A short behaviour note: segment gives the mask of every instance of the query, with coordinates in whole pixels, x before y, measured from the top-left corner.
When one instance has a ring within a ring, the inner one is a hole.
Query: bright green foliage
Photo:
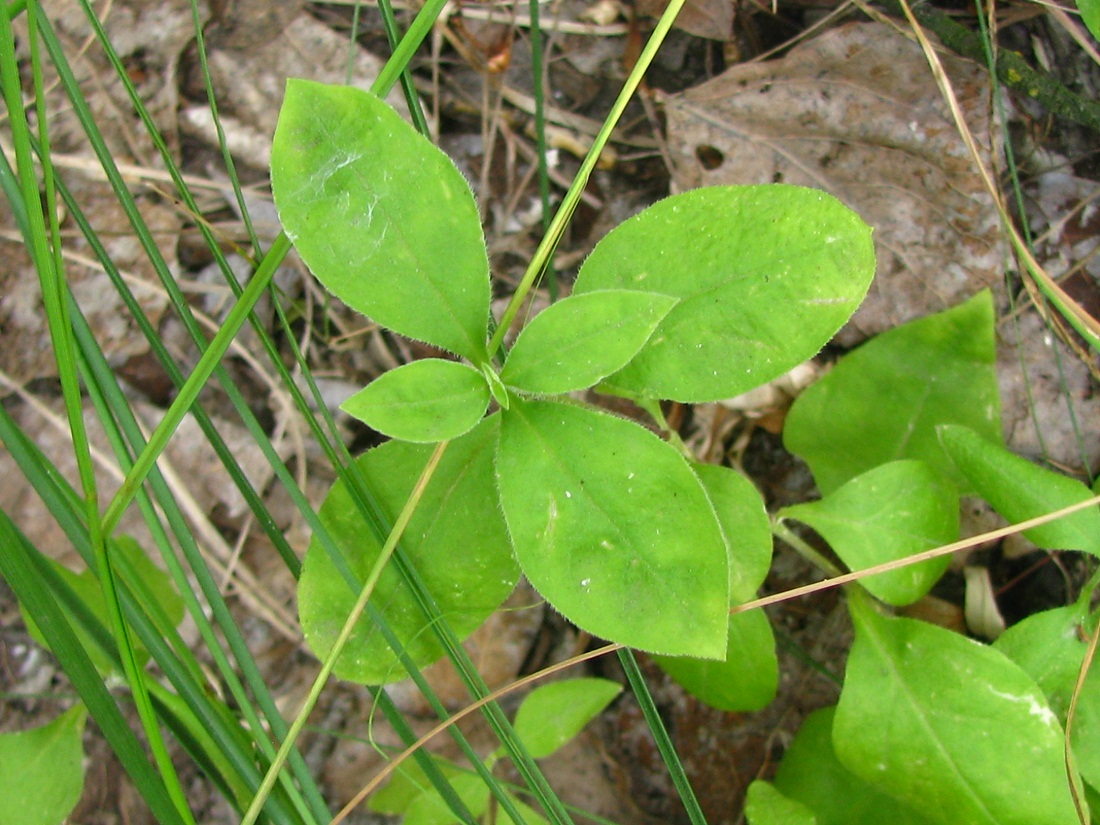
[[[762,610],[731,615],[728,620],[726,657],[724,661],[686,657],[654,656],[659,666],[690,693],[713,707],[729,711],[748,711],[763,708],[774,698],[778,682],[778,662],[770,623]],[[760,496],[750,481],[732,469],[714,465],[694,464],[693,468],[707,491],[729,545],[731,604],[740,604],[753,598],[766,575],[771,562],[772,542],[769,521]]]
[[[745,807],[745,816],[750,825],[819,825],[819,821],[810,808],[781,794],[775,787],[761,780],[752,782],[748,790]]]
[[[572,296],[543,311],[520,334],[499,372],[486,346],[490,294],[486,251],[471,191],[448,158],[419,136],[379,99],[354,89],[291,81],[280,117],[272,161],[273,188],[283,224],[307,264],[330,291],[380,324],[461,355],[473,365],[429,360],[408,365],[381,377],[345,405],[347,411],[394,439],[424,443],[458,437],[475,425],[492,397],[501,408],[495,459],[486,441],[477,440],[477,472],[463,474],[441,505],[449,508],[442,533],[453,547],[485,546],[464,533],[482,513],[493,527],[491,489],[475,489],[495,460],[496,494],[516,559],[531,582],[567,618],[596,635],[659,654],[724,660],[728,636],[745,647],[744,658],[723,667],[760,666],[740,703],[757,706],[775,689],[774,646],[765,620],[754,616],[728,621],[731,579],[738,599],[750,598],[767,568],[771,543],[763,539],[759,496],[722,503],[733,480],[711,491],[676,449],[630,421],[548,397],[596,386],[629,395],[692,401],[725,398],[764,383],[815,353],[850,316],[866,292],[875,268],[870,228],[837,200],[819,191],[789,186],[716,187],[668,197],[603,238],[581,272]],[[300,606],[308,640],[316,651],[328,650],[352,592],[316,540],[300,585]],[[438,577],[433,593],[458,574],[459,604],[440,604],[449,622],[457,610],[461,627],[500,601],[495,587],[471,607],[475,581],[443,561],[445,551],[412,534],[404,541],[422,578]],[[360,578],[378,554],[378,541],[337,484],[322,511]],[[387,678],[395,663],[367,623],[337,672],[369,682]],[[399,626],[398,636],[423,663],[439,652],[410,603],[377,595]],[[425,452],[375,451],[367,463],[401,455],[399,473],[374,472],[387,505],[395,513]],[[714,506],[750,507],[752,512],[716,515]],[[508,583],[493,561],[484,579]],[[744,518],[756,519],[751,541],[741,535]],[[386,593],[399,591],[396,578],[388,578]],[[717,683],[718,673],[694,681]]]
[[[114,565],[122,569],[121,576],[152,619],[160,624],[163,632],[168,633],[182,621],[184,610],[183,602],[170,577],[152,562],[145,550],[131,536],[120,536],[113,542]],[[49,560],[50,564],[79,600],[105,628],[110,628],[110,621],[100,582],[89,569],[76,574],[57,561]],[[121,673],[115,662],[114,650],[106,652],[93,642],[93,638],[76,616],[70,613],[70,620],[97,670],[104,675]],[[48,647],[36,624],[21,606],[23,620],[33,638],[41,645]],[[150,657],[139,639],[133,638],[137,663],[142,666]]]
[[[949,455],[980,496],[988,501],[998,513],[1011,523],[1017,523],[1049,513],[1094,497],[1088,487],[1080,482],[1036,465],[1010,452],[998,444],[989,442],[973,431],[961,426],[945,426],[940,428],[940,439]],[[1046,549],[1079,550],[1100,556],[1100,509],[1092,507],[1063,517],[1055,521],[1024,531],[1024,535],[1038,546]]]
[[[1095,623],[1087,621],[1085,605],[1077,604],[1037,613],[1012,626],[994,643],[994,647],[1010,658],[1034,679],[1046,696],[1052,709],[1064,724],[1087,647],[1085,634],[1092,631]],[[1100,670],[1093,663],[1078,699],[1072,733],[1072,742],[1076,764],[1084,779],[1095,788],[1100,788]]]
[[[792,186],[707,187],[668,197],[621,224],[600,241],[579,271],[573,294],[609,289],[647,290],[681,299],[635,359],[605,382],[608,389],[622,394],[697,402],[731,397],[765,383],[816,354],[857,308],[868,288],[876,268],[870,230],[855,213],[822,191]]]
[[[400,769],[383,789],[371,797],[368,804],[373,811],[404,816],[403,825],[447,825],[460,822],[415,764],[407,764]],[[481,778],[474,774],[461,771],[443,762],[439,767],[459,797],[475,817],[481,817],[488,807],[489,791]]]
[[[813,527],[851,569],[857,570],[896,560],[955,541],[959,537],[958,497],[953,486],[921,460],[904,460],[882,465],[851,480],[819,501],[783,508],[779,517],[796,519]],[[859,580],[870,592],[887,603],[900,606],[915,602],[928,592],[950,564],[950,558],[945,556]]]
[[[274,139],[271,165],[272,187],[281,222],[304,261],[322,284],[348,305],[401,335],[427,342],[480,363],[485,360],[490,291],[488,259],[476,205],[468,184],[448,157],[418,133],[379,97],[353,87],[325,85],[303,80],[289,80]]]
[[[752,482],[735,470],[713,464],[693,463],[692,467],[703,486],[713,506],[728,544],[730,572],[730,592],[734,604],[740,604],[753,598],[764,580],[770,567],[772,554],[772,541],[770,523],[763,501]]]
[[[935,427],[951,423],[966,425],[990,440],[1000,441],[1000,404],[995,371],[994,310],[991,294],[985,290],[962,305],[884,332],[841,359],[831,372],[807,390],[794,402],[785,424],[784,439],[788,449],[806,460],[823,495],[831,492],[849,480],[881,464],[904,458],[921,459],[968,491],[969,486],[939,445]]]
[[[1077,7],[1086,26],[1094,38],[1100,41],[1100,0],[1077,0]]]
[[[865,598],[850,602],[856,633],[833,726],[833,744],[840,762],[855,774],[932,821],[950,825],[1070,825],[1077,822],[1067,785],[1062,749],[1062,729],[1037,685],[1024,671],[998,651],[931,624],[914,620],[881,616]]]
[[[778,663],[773,632],[767,616],[763,611],[755,610],[729,616],[727,623],[727,650],[725,659],[721,661],[692,657],[656,656],[655,661],[663,670],[692,695],[711,706],[725,711],[738,712],[759,710],[769,704],[775,696],[778,683]]]
[[[726,546],[715,513],[697,477],[676,449],[633,422],[569,403],[515,400],[502,421],[497,467],[500,500],[519,562],[530,583],[572,622],[595,635],[651,652],[724,658],[729,597]]]
[[[538,759],[549,756],[572,739],[623,690],[618,683],[599,678],[579,678],[545,684],[536,688],[525,698],[516,715],[514,727],[532,757]]]
[[[533,319],[519,334],[501,374],[501,381],[517,390],[538,395],[561,394],[590,387],[611,373],[622,368],[636,355],[660,322],[677,303],[676,299],[661,294],[623,290],[605,290],[581,295],[573,295],[550,306]]]
[[[788,798],[800,802],[813,811],[819,825],[927,825],[931,820],[924,819],[896,800],[879,792],[874,786],[852,773],[837,759],[833,746],[833,724],[835,708],[830,707],[814,712],[805,719],[787,750],[774,780],[775,788]]]
[[[391,438],[414,442],[429,443],[455,438],[471,430],[485,414],[490,398],[489,387],[481,373],[468,365],[434,358],[415,361],[385,373],[341,405],[342,410]]]
[[[466,637],[492,613],[514,588],[518,575],[494,491],[493,456],[499,420],[494,415],[449,445],[402,539],[402,547],[457,636]],[[358,594],[339,572],[324,545],[315,536],[306,555],[299,585],[299,614],[310,648],[323,654],[330,649]],[[417,602],[392,564],[385,570],[370,601],[418,665],[430,663],[443,653]],[[432,450],[430,446],[391,441],[361,456],[356,462],[391,518],[403,507]],[[344,483],[337,481],[318,513],[346,559],[354,576],[361,582],[375,561],[388,527],[377,533],[365,519]],[[370,618],[363,617],[335,670],[340,677],[369,684],[396,681],[406,676],[391,649]]]
[[[21,732],[0,734],[0,796],[3,800],[0,821],[4,825],[56,825],[64,821],[79,800],[83,788],[82,735],[87,715],[84,705],[76,705],[48,724]]]

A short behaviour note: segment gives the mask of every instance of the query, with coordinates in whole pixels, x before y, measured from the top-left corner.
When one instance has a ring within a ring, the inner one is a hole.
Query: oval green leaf
[[[907,457],[923,460],[955,482],[963,495],[972,489],[942,449],[937,437],[936,426],[953,423],[967,425],[991,440],[1000,441],[1000,404],[995,367],[994,307],[991,294],[985,290],[960,306],[901,326],[877,336],[840,360],[831,372],[806,390],[793,404],[785,423],[784,438],[787,449],[806,460],[823,495],[827,495],[849,480],[880,465]]]
[[[478,213],[471,190],[451,160],[417,132],[380,98],[357,88],[290,79],[274,138],[271,169],[273,195],[283,227],[308,267],[327,289],[349,306],[401,335],[428,342],[479,363],[485,360],[490,296],[489,265]]]
[[[1063,731],[1037,685],[1022,669],[998,651],[926,622],[880,616],[866,598],[850,602],[857,635],[848,659],[846,676],[833,727],[833,743],[838,758],[850,771],[933,822],[956,825],[1069,825],[1078,821],[1070,796],[1063,755]]]
[[[0,734],[0,794],[4,800],[2,822],[6,825],[54,825],[64,822],[81,797],[84,780],[82,738],[87,712],[82,704],[77,704],[51,722],[29,730]]]
[[[944,426],[939,429],[940,440],[956,465],[979,495],[1010,523],[1017,523],[1050,513],[1093,497],[1088,487],[1076,480],[1038,466],[962,426]],[[1100,556],[1100,507],[1091,507],[1023,532],[1028,539],[1043,549],[1078,550]]]
[[[406,364],[385,373],[342,404],[340,409],[386,436],[405,441],[427,443],[456,438],[472,429],[484,415],[488,406],[490,393],[484,376],[477,370],[465,364],[439,359],[423,359]]]
[[[538,687],[525,698],[518,711],[514,723],[515,731],[532,757],[538,759],[547,757],[571,740],[593,719],[608,706],[623,689],[618,683],[599,678],[577,678],[546,684]]]
[[[720,661],[690,657],[654,656],[654,661],[678,684],[701,701],[717,709],[732,712],[744,712],[761,710],[775,698],[778,684],[778,663],[773,632],[767,616],[761,609],[728,616],[727,645],[726,660]]]
[[[954,486],[921,460],[902,460],[880,466],[851,480],[819,501],[791,506],[780,511],[780,517],[796,519],[810,526],[822,536],[851,570],[859,570],[899,559],[956,541],[959,532],[958,499]],[[860,583],[879,599],[896,606],[911,604],[926,595],[950,565],[950,557],[944,556],[862,579]]]
[[[771,564],[773,544],[770,521],[762,498],[751,481],[733,469],[713,464],[693,463],[692,467],[708,495],[727,541],[729,554],[731,604],[739,604],[752,599],[765,579]]]
[[[1012,626],[994,642],[993,646],[1015,662],[1034,679],[1046,696],[1052,709],[1064,724],[1088,645],[1086,640],[1090,627],[1084,606],[1079,603],[1034,614]],[[1093,664],[1090,668],[1078,697],[1072,735],[1074,758],[1083,778],[1095,788],[1100,786],[1100,669]]]
[[[762,780],[754,780],[749,787],[745,805],[745,817],[750,825],[821,825],[812,810],[801,803],[785,797],[772,785]]]
[[[815,711],[806,718],[785,753],[774,780],[775,787],[788,798],[802,803],[814,811],[819,825],[881,825],[888,822],[892,825],[928,825],[929,821],[920,817],[894,799],[883,794],[843,766],[837,758],[833,748],[832,733],[835,708],[830,707]]]
[[[642,347],[660,322],[677,303],[675,298],[660,294],[623,290],[604,290],[565,298],[539,313],[519,334],[500,376],[504,383],[518,390],[538,395],[560,394],[587,388],[628,363]]]
[[[519,576],[494,490],[493,464],[498,418],[494,415],[449,445],[405,532],[401,546],[456,636],[464,639],[490,615],[512,590]],[[301,623],[310,648],[321,658],[330,650],[357,597],[316,535],[307,551],[298,590]],[[393,564],[386,568],[368,605],[380,615],[417,665],[425,666],[444,653],[421,608]],[[394,517],[404,505],[432,451],[430,446],[390,441],[356,460],[382,507]],[[361,513],[344,483],[335,482],[318,514],[358,581],[362,581],[379,555],[382,540]],[[379,684],[404,679],[405,672],[373,620],[364,615],[334,670],[339,677],[367,684]]]
[[[735,396],[771,380],[816,354],[857,308],[866,293],[876,268],[870,229],[846,206],[823,192],[793,185],[705,187],[667,198],[621,224],[599,242],[578,273],[574,295],[609,289],[646,290],[680,299],[632,362],[605,381],[609,390],[623,394],[700,403]]]
[[[700,482],[677,450],[637,424],[591,409],[554,401],[528,401],[516,397],[503,417],[497,466],[500,500],[519,562],[530,583],[565,617],[596,636],[655,653],[724,659],[729,591],[727,552],[718,521]]]
[[[690,694],[713,707],[728,711],[751,711],[763,708],[774,698],[778,683],[778,664],[773,633],[766,614],[761,609],[729,616],[727,628],[727,655],[724,661],[685,657],[654,656],[656,663]],[[768,516],[762,499],[752,483],[733,469],[711,464],[692,464],[693,468],[702,483],[715,510],[728,544],[731,604],[740,604],[753,598],[766,577],[771,561],[773,543]]]

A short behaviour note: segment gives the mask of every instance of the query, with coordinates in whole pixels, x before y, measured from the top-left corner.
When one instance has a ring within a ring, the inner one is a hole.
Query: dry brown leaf
[[[860,22],[834,29],[773,62],[737,66],[702,85],[665,99],[674,184],[680,190],[706,185],[784,182],[820,188],[843,200],[874,227],[879,270],[866,302],[838,338],[848,346],[906,321],[952,306],[986,286],[998,287],[1005,256],[992,201],[957,134],[919,47],[885,25]],[[987,77],[981,67],[947,54],[942,59],[974,134],[982,145],[991,146]]]
[[[675,26],[695,36],[724,42],[730,39],[735,13],[733,0],[687,0],[676,20]],[[639,15],[653,17],[660,17],[667,7],[669,0],[637,0],[636,10]]]

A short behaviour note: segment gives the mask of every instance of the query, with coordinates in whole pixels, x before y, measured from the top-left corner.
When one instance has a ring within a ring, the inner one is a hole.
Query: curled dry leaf
[[[695,88],[666,98],[669,146],[674,164],[674,184],[680,189],[719,184],[791,183],[821,188],[842,200],[875,228],[878,274],[866,301],[838,338],[849,345],[903,322],[948,308],[987,286],[997,288],[1003,256],[995,208],[953,124],[919,47],[884,24],[868,23],[839,27],[771,62],[740,65]],[[940,56],[979,146],[991,146],[987,79],[983,69],[958,57]]]

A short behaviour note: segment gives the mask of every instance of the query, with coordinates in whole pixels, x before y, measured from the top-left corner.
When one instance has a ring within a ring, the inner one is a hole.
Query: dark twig
[[[1005,49],[997,52],[996,67],[997,76],[1004,85],[1037,101],[1052,113],[1087,127],[1100,134],[1100,103],[1079,96],[1048,74],[1032,67],[1018,54]],[[922,25],[936,34],[944,45],[959,54],[985,64],[986,60],[985,47],[979,35],[952,19],[945,13],[931,6],[928,0],[916,0],[909,4],[914,15]],[[881,0],[881,5],[893,15],[904,15],[899,0]]]

